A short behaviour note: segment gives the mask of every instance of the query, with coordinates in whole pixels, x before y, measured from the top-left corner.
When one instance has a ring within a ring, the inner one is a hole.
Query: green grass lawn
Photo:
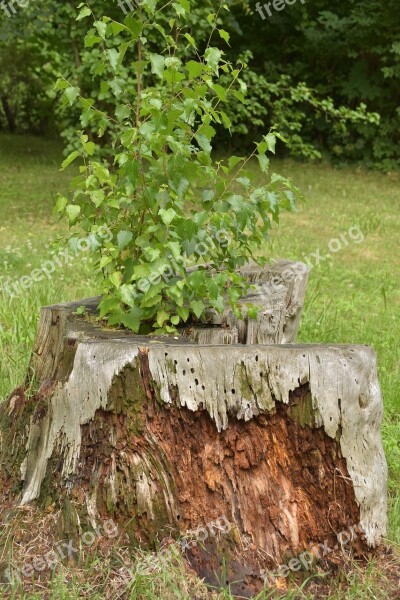
[[[316,342],[362,343],[373,346],[378,354],[379,371],[385,406],[383,437],[390,470],[390,527],[388,538],[393,545],[400,545],[400,502],[398,493],[400,478],[399,408],[400,404],[400,176],[345,169],[338,170],[326,165],[279,161],[274,166],[277,171],[292,178],[307,198],[297,214],[283,215],[280,228],[275,230],[266,251],[270,256],[311,260],[312,267],[299,341]],[[65,192],[72,173],[59,173],[62,154],[59,144],[29,137],[18,138],[2,135],[0,141],[0,285],[18,280],[48,259],[53,241],[67,229],[51,214],[57,192]],[[0,294],[0,398],[4,398],[17,385],[23,381],[33,341],[40,307],[47,304],[73,300],[98,293],[100,289],[92,274],[86,256],[81,256],[68,267],[57,269],[53,276],[12,298],[3,290]],[[347,592],[333,591],[331,598],[384,598],[379,579],[360,588],[360,580],[356,579]],[[142,591],[131,598],[157,598]],[[184,594],[167,597],[191,598]],[[84,597],[78,594],[63,597]],[[324,258],[317,265],[319,255]],[[307,595],[293,597],[314,598]]]

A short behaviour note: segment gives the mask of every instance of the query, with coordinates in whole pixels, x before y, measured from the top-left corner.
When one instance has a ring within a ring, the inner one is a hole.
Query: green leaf
[[[246,98],[244,94],[238,90],[234,90],[233,94],[243,105],[246,101]]]
[[[220,85],[215,83],[212,87],[216,94],[219,100],[224,101],[228,100],[227,99],[227,93],[225,88]]]
[[[235,156],[231,156],[229,159],[228,164],[230,172],[239,162],[240,162],[244,160],[242,157]]]
[[[197,141],[201,149],[208,154],[210,154],[212,150],[212,147],[210,143],[208,138],[203,134],[196,134],[195,138]]]
[[[85,37],[85,42],[84,44],[85,48],[90,48],[102,41],[101,40],[101,38],[95,34],[94,30],[92,30],[88,32],[88,33]]]
[[[65,91],[64,93],[70,104],[72,106],[76,99],[79,95],[80,91],[78,87],[68,87]]]
[[[185,32],[184,36],[189,42],[192,47],[197,48],[195,40],[190,34],[186,33]]]
[[[230,35],[228,32],[222,29],[218,29],[219,34],[222,39],[229,45]]]
[[[57,79],[56,83],[54,87],[54,90],[58,91],[59,90],[63,90],[71,86],[70,85],[67,81],[66,81],[63,79]]]
[[[128,231],[123,230],[118,232],[117,237],[117,241],[119,249],[122,250],[128,246],[132,240],[133,238],[133,233],[130,231]]]
[[[115,297],[110,297],[104,296],[100,302],[99,307],[99,315],[102,319],[105,315],[115,311],[117,311],[121,309],[120,301]]]
[[[151,262],[153,262],[159,258],[160,254],[160,249],[158,248],[147,247],[146,249],[145,247],[145,255],[147,259]]]
[[[276,141],[276,137],[275,134],[271,133],[270,133],[264,137],[268,147],[268,149],[271,153],[275,154]]]
[[[107,27],[106,23],[105,23],[101,21],[96,21],[94,24],[95,28],[96,28],[98,33],[100,37],[104,40],[106,39],[106,33]]]
[[[183,321],[185,322],[188,320],[190,313],[190,312],[187,308],[182,306],[183,307],[177,307],[176,311]],[[174,322],[173,324],[175,324]]]
[[[102,269],[106,266],[112,262],[112,258],[109,256],[102,256],[99,262],[99,268]]]
[[[184,240],[182,243],[182,247],[184,251],[188,257],[192,256],[195,252],[198,245],[198,243],[196,239],[191,239],[189,240]]]
[[[181,255],[181,246],[179,242],[175,242],[171,241],[172,242],[168,242],[167,246],[172,252],[173,258],[175,259],[179,259]]]
[[[103,203],[105,196],[104,190],[100,189],[98,189],[90,192],[91,199],[95,206],[98,207]]]
[[[249,304],[247,305],[246,306],[247,310],[247,314],[250,319],[252,319],[256,320],[260,311],[260,307],[255,305]]]
[[[156,320],[159,327],[163,327],[164,323],[170,319],[170,314],[164,310],[161,310],[157,312],[157,315]]]
[[[195,316],[199,319],[202,315],[206,307],[204,303],[201,301],[198,301],[194,300],[190,302],[190,307],[192,310]]]
[[[55,212],[64,212],[64,210],[68,202],[67,198],[63,197],[64,196],[59,196],[55,205],[55,209],[54,207]]]
[[[198,131],[198,135],[204,135],[210,142],[216,133],[215,129],[209,125],[204,124],[199,127]]]
[[[169,226],[177,214],[174,209],[170,208],[168,210],[162,209],[160,209],[158,213],[161,217],[161,218],[165,225]]]
[[[191,79],[195,79],[201,76],[203,72],[203,65],[199,62],[193,61],[195,60],[190,60],[186,65],[187,70],[188,70],[190,80]]]
[[[75,205],[69,204],[71,205],[67,205],[65,210],[69,220],[70,224],[72,224],[76,221],[79,216],[81,211],[81,207],[79,205]]]
[[[119,56],[119,52],[114,48],[106,50],[106,53],[108,57],[108,59],[113,70],[117,68]]]
[[[85,150],[89,156],[93,156],[96,146],[93,142],[88,142],[84,143],[84,148]]]
[[[151,64],[151,70],[153,74],[155,74],[163,80],[164,76],[165,58],[161,55],[152,53],[149,53],[149,56]]]
[[[123,325],[134,332],[134,333],[138,333],[141,324],[141,320],[143,315],[143,310],[138,306],[134,306],[131,310],[124,315],[122,321]]]
[[[120,83],[123,83],[122,80],[116,77],[111,81],[110,80],[109,85],[113,92],[116,97],[117,97],[121,96],[122,92],[123,91],[121,86]]]
[[[141,6],[143,6],[148,14],[151,15],[155,12],[157,5],[157,0],[141,0]]]
[[[124,318],[124,312],[121,310],[116,310],[118,311],[113,311],[108,315],[107,320],[109,326],[121,325]]]
[[[231,195],[228,199],[229,204],[232,208],[235,211],[239,211],[243,206],[244,200],[243,196],[234,194],[236,195]]]
[[[219,113],[222,119],[224,127],[227,129],[230,129],[232,125],[232,123],[231,121],[225,112],[221,111]]]
[[[120,120],[123,120],[128,118],[131,114],[131,108],[125,105],[121,105],[116,108],[115,113],[116,117]]]
[[[128,15],[125,20],[125,24],[128,29],[131,33],[134,40],[137,40],[140,35],[141,35],[143,28],[143,23],[139,20],[135,19],[132,15]]]
[[[121,298],[122,302],[126,305],[132,308],[135,306],[136,302],[137,295],[134,290],[135,289],[133,285],[121,285],[119,291]]]
[[[134,266],[133,273],[133,277],[136,281],[143,278],[147,278],[149,276],[152,269],[152,265],[146,264],[137,264]]]
[[[250,188],[251,183],[249,178],[241,176],[236,179],[236,181],[242,185],[247,189]]]
[[[185,10],[185,11],[189,13],[191,9],[190,0],[178,0],[178,1],[180,4]]]
[[[123,24],[115,21],[112,21],[111,26],[113,34],[114,35],[118,35],[121,31],[129,29]]]
[[[189,13],[191,9],[190,2],[189,0],[178,0],[178,1],[180,5],[184,10],[187,13]]]
[[[110,282],[117,288],[118,288],[121,286],[122,280],[122,273],[119,271],[114,271],[109,277]]]
[[[78,151],[74,151],[62,162],[61,169],[62,170],[66,169],[73,161],[81,155]]]
[[[92,12],[90,8],[86,6],[84,7],[83,7],[79,13],[78,17],[76,19],[77,21],[81,20],[86,17],[92,14]]]
[[[183,16],[185,15],[185,11],[183,7],[179,4],[175,2],[171,5],[175,8],[176,13],[178,17]]]
[[[257,156],[260,166],[261,170],[265,173],[269,172],[268,171],[269,165],[269,159],[263,154]]]
[[[162,300],[162,296],[158,294],[159,295],[147,297],[147,293],[143,298],[141,302],[142,309],[143,308],[151,308],[158,305]]]
[[[206,51],[204,56],[205,58],[206,63],[215,71],[217,71],[223,53],[220,49],[213,47],[209,47]]]

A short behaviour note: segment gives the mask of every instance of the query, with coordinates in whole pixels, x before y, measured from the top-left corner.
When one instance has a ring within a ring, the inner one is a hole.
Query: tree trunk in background
[[[1,96],[2,107],[6,117],[8,125],[8,129],[10,133],[14,133],[16,129],[16,124],[14,114],[10,106],[6,97],[5,96]]]
[[[153,547],[156,539],[183,535],[224,517],[233,527],[187,549],[186,555],[198,574],[214,585],[221,578],[232,583],[232,592],[248,598],[262,586],[261,573],[344,530],[360,525],[365,533],[358,541],[361,549],[377,546],[386,530],[386,490],[387,470],[380,437],[382,406],[374,352],[366,346],[259,344],[260,336],[276,335],[276,343],[295,335],[306,286],[290,283],[258,322],[234,323],[228,312],[220,321],[199,333],[208,345],[193,344],[193,331],[176,339],[167,336],[143,337],[104,329],[91,318],[79,318],[73,313],[82,302],[45,308],[42,313],[27,385],[16,391],[0,409],[1,461],[3,468],[3,503],[8,504],[22,477],[20,504],[36,501],[41,506],[61,505],[62,524],[92,524],[111,517],[126,528],[133,545]],[[225,341],[249,338],[258,344],[220,344]],[[253,270],[249,276],[263,283],[269,276]],[[84,302],[92,314],[96,311],[97,300]],[[38,390],[29,397],[28,389],[35,385]]]

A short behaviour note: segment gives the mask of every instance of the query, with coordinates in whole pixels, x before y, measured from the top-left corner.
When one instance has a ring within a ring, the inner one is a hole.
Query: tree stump
[[[254,265],[248,265],[239,271],[247,278],[253,287],[240,301],[246,313],[246,304],[251,304],[261,308],[257,320],[246,318],[239,320],[235,317],[231,309],[227,308],[222,316],[212,310],[207,313],[207,326],[194,326],[187,333],[189,338],[200,345],[213,344],[265,344],[290,343],[295,340],[300,323],[302,309],[304,302],[309,271],[304,263],[280,260],[264,269]]]
[[[101,518],[112,518],[125,527],[133,544],[153,547],[156,540],[184,534],[224,516],[233,526],[229,534],[211,537],[185,553],[198,574],[214,585],[220,576],[232,583],[232,591],[248,598],[262,586],[260,574],[335,534],[359,525],[363,531],[361,547],[377,547],[386,530],[386,495],[387,469],[380,436],[382,405],[374,352],[369,347],[344,345],[226,344],[226,334],[256,340],[268,334],[267,320],[278,341],[294,337],[306,286],[292,280],[280,292],[280,310],[267,308],[259,323],[234,323],[231,315],[199,333],[188,332],[180,336],[136,336],[121,330],[104,329],[94,318],[97,299],[43,308],[26,386],[17,389],[0,409],[0,454],[4,489],[19,491],[18,502],[23,505],[35,501],[43,507],[56,502],[68,515],[68,522],[95,524]],[[84,303],[92,316],[81,318],[74,311]],[[217,343],[195,344],[193,339],[213,340]],[[307,272],[297,275],[304,282]],[[267,275],[252,275],[264,281]]]

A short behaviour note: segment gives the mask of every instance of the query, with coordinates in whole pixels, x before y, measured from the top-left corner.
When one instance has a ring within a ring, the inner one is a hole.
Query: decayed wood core
[[[298,415],[307,414],[310,397],[308,385],[301,386],[290,395],[289,406],[279,402],[275,413],[260,415],[247,422],[233,420],[228,429],[218,433],[213,421],[205,410],[194,412],[182,407],[159,404],[147,384],[148,401],[136,420],[140,431],[130,432],[131,423],[126,415],[100,410],[90,424],[83,426],[82,444],[78,477],[83,483],[72,492],[76,499],[83,499],[96,481],[96,504],[100,511],[109,511],[111,502],[116,515],[125,521],[132,516],[132,538],[145,544],[151,542],[151,536],[169,536],[172,532],[194,530],[224,515],[236,528],[228,535],[211,538],[187,552],[188,559],[198,574],[215,586],[222,577],[235,587],[236,592],[249,597],[262,586],[260,571],[274,567],[337,532],[345,531],[359,523],[359,508],[356,502],[352,483],[338,443],[327,435],[322,428],[312,428],[299,422]],[[111,394],[122,399],[133,383],[133,372],[128,368],[116,378]],[[130,490],[140,485],[151,488],[142,497],[153,496],[153,506],[138,506]],[[143,360],[142,376],[146,379],[146,364]],[[154,497],[158,513],[154,514]],[[247,540],[244,550],[241,539]]]

